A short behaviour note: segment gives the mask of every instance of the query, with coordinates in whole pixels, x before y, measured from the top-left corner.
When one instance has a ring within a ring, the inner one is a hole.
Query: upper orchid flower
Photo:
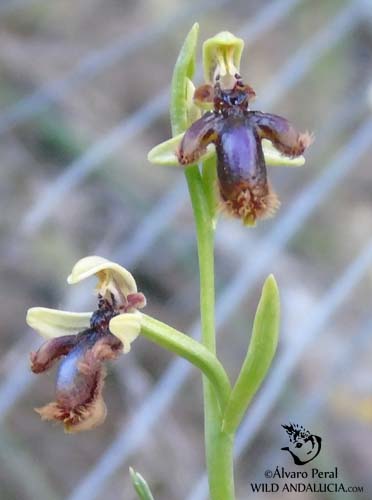
[[[241,218],[245,225],[254,225],[257,219],[268,217],[274,213],[279,205],[279,201],[267,178],[266,165],[301,166],[305,161],[302,155],[312,141],[311,133],[298,133],[287,120],[279,116],[250,109],[250,104],[255,95],[254,89],[244,83],[239,73],[240,63],[244,42],[228,32],[221,32],[214,37],[205,41],[203,47],[203,60],[205,83],[194,90],[193,99],[190,99],[190,74],[185,80],[184,98],[187,121],[186,130],[152,149],[147,156],[150,162],[163,165],[192,165],[216,154],[217,160],[217,176],[221,205],[229,214]],[[198,117],[195,109],[206,111],[202,117]]]
[[[57,375],[56,388],[56,401],[36,410],[43,419],[62,421],[66,432],[76,432],[93,428],[104,421],[106,414],[106,407],[102,397],[102,391],[105,374],[104,361],[117,358],[121,353],[130,351],[130,343],[140,334],[141,322],[137,309],[144,307],[146,302],[142,293],[138,293],[134,278],[128,271],[119,265],[101,257],[89,256],[77,262],[68,278],[68,283],[73,284],[94,275],[99,279],[96,289],[97,297],[97,308],[94,312],[77,313],[37,307],[29,309],[26,320],[29,326],[38,331],[47,341],[35,352],[31,353],[31,370],[35,373],[40,373],[49,369],[55,361],[63,356]],[[110,328],[111,318],[121,315],[120,329],[116,328],[114,335]]]
[[[263,139],[269,140],[277,150],[291,158],[301,156],[312,141],[310,134],[297,132],[287,120],[277,115],[249,110],[249,100],[256,96],[252,88],[242,82],[238,74],[232,89],[222,89],[217,74],[215,86],[204,85],[201,92],[197,90],[198,98],[213,103],[213,111],[209,111],[191,125],[184,135],[177,152],[179,162],[183,165],[194,164],[205,152],[209,144],[215,144],[217,159],[217,174],[221,200],[226,211],[232,215],[241,218],[246,225],[253,225],[257,219],[272,215],[279,206],[279,200],[268,181],[264,155],[261,143]]]

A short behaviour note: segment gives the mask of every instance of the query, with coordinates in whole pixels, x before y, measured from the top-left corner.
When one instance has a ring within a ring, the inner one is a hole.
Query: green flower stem
[[[197,236],[200,282],[200,298],[202,341],[204,345],[214,355],[216,351],[215,332],[215,320],[214,247],[214,218],[210,208],[210,197],[205,193],[202,175],[197,166],[193,165],[187,168],[185,172],[194,214]],[[233,436],[222,431],[222,424],[217,397],[212,385],[207,378],[203,376],[206,457],[211,500],[234,500],[233,459]],[[185,131],[189,126],[186,94],[189,80],[193,78],[198,29],[199,25],[195,24],[187,36],[176,63],[172,80],[171,108],[170,112],[173,136]],[[203,173],[207,175],[207,169]]]
[[[214,272],[214,224],[203,188],[202,179],[198,169],[194,170],[187,168],[186,173],[196,226],[198,249],[200,281],[200,298],[202,341],[205,347],[215,354],[216,350],[215,333],[215,295]],[[218,406],[214,391],[209,381],[204,378],[203,383],[204,401],[206,453],[210,495],[211,500],[231,500],[235,498],[234,491],[233,468],[233,435],[222,431],[222,421],[218,412]]]
[[[194,167],[186,169],[186,176],[193,208],[197,235],[200,281],[200,298],[202,341],[205,347],[215,354],[216,350],[215,333],[215,319],[214,250],[214,224],[203,188],[202,180],[199,170]],[[233,435],[221,431],[222,421],[218,412],[218,404],[212,387],[209,381],[205,377],[203,381],[205,428],[206,457],[211,500],[231,500],[235,498],[234,491],[233,468]]]
[[[206,347],[195,340],[164,323],[145,314],[141,314],[141,334],[150,340],[186,359],[195,366],[200,369],[210,382],[214,389],[219,405],[220,418],[225,407],[231,392],[231,386],[227,375],[222,365],[215,356]]]
[[[211,219],[213,223],[213,227],[217,226],[216,225],[217,203],[216,198],[217,176],[216,163],[216,159],[215,154],[214,156],[203,161],[202,179],[203,185],[204,190],[207,201]]]

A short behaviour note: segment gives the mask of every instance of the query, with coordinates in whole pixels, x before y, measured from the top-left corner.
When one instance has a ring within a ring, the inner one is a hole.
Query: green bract
[[[198,23],[195,23],[186,38],[178,57],[172,79],[171,90],[171,105],[172,109],[171,116],[172,136],[176,135],[186,130],[193,121],[193,115],[198,111],[191,109],[195,106],[190,98],[190,90],[194,87],[192,80],[195,70],[195,58],[199,27]]]
[[[222,427],[228,433],[236,431],[252,399],[263,382],[270,367],[277,348],[279,331],[280,317],[280,301],[278,288],[274,277],[271,274],[267,279],[263,287],[261,298],[256,312],[251,339],[248,350],[239,375],[231,394],[225,413]]]

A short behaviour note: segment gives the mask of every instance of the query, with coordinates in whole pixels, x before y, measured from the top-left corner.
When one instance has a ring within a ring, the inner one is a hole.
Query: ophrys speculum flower
[[[97,256],[92,256],[79,260],[68,279],[68,283],[76,283],[94,274],[98,277],[96,310],[90,313],[74,313],[44,308],[33,308],[28,311],[26,322],[48,340],[35,352],[31,353],[31,370],[35,373],[41,373],[49,369],[58,360],[63,357],[57,373],[56,388],[56,401],[36,410],[43,419],[63,422],[66,432],[76,432],[93,428],[102,423],[106,415],[106,408],[102,395],[103,384],[106,373],[104,361],[112,360],[129,351],[131,342],[138,336],[141,326],[140,314],[136,311],[145,306],[145,299],[142,293],[138,293],[135,281],[130,273],[117,264]],[[110,329],[110,320],[121,315],[120,331],[116,327],[114,335]]]
[[[241,219],[245,225],[254,225],[257,219],[268,217],[274,213],[279,205],[279,201],[268,180],[266,166],[301,166],[306,162],[302,154],[312,141],[312,136],[308,133],[299,133],[286,119],[276,115],[250,109],[249,104],[255,96],[253,89],[243,83],[239,70],[244,41],[227,32],[222,32],[203,43],[203,60],[205,83],[194,90],[193,98],[191,94],[192,82],[191,71],[186,71],[187,76],[181,75],[185,81],[174,88],[184,113],[177,109],[175,116],[183,119],[178,120],[178,127],[172,131],[177,135],[153,148],[148,155],[149,162],[160,165],[192,165],[198,162],[205,164],[207,159],[216,156],[217,162],[217,181],[220,203],[220,207],[230,214]],[[210,171],[208,175],[214,185],[204,186],[206,194],[218,199],[213,193],[215,181]],[[207,112],[200,118],[201,111]],[[187,69],[192,64],[188,60]]]
[[[177,151],[179,162],[183,165],[193,164],[206,153],[209,144],[214,144],[216,149],[218,185],[222,203],[227,212],[242,219],[244,224],[251,225],[258,219],[271,216],[279,206],[279,200],[267,178],[267,170],[261,140],[268,139],[278,151],[291,158],[301,156],[311,142],[311,136],[307,133],[300,133],[284,118],[277,115],[250,110],[249,102],[255,95],[253,89],[243,83],[239,75],[237,75],[233,88],[222,88],[218,76],[214,86],[204,85],[195,91],[196,102],[213,104],[213,110],[205,113],[201,118],[194,122],[184,135]]]

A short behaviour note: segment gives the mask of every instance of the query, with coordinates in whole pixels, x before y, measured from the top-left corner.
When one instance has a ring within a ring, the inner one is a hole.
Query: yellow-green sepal
[[[303,166],[305,164],[305,160],[304,156],[299,156],[294,158],[292,157],[286,156],[279,152],[272,144],[269,140],[263,139],[262,144],[266,165],[271,167],[274,166],[299,167]]]
[[[90,327],[90,319],[92,315],[92,312],[77,313],[41,307],[32,307],[27,312],[26,321],[28,325],[39,333],[43,337],[46,339],[50,339],[62,336],[75,334]]]
[[[208,83],[214,84],[216,75],[218,74],[222,80],[227,77],[234,77],[240,70],[240,62],[244,46],[244,41],[240,38],[238,38],[228,31],[223,31],[213,37],[206,40],[203,45],[203,64],[205,81]]]
[[[183,166],[179,164],[176,152],[181,142],[184,135],[184,131],[183,133],[177,135],[170,139],[159,144],[150,150],[147,157],[149,162],[156,165],[167,166]],[[205,154],[201,156],[199,161],[203,161],[214,156],[215,154],[215,148],[213,144],[209,145]]]
[[[180,166],[176,153],[184,135],[184,132],[159,144],[150,150],[148,154],[148,161],[156,165],[167,166]],[[276,166],[299,167],[305,165],[305,158],[301,156],[293,158],[283,155],[272,146],[271,142],[267,140],[263,140],[262,143],[265,160],[267,166]],[[208,146],[207,151],[199,160],[201,162],[213,157],[215,154],[215,148],[213,144]]]
[[[70,284],[75,284],[95,274],[98,279],[98,283],[97,288],[103,296],[106,288],[110,285],[110,282],[115,282],[118,287],[120,287],[120,291],[125,295],[137,292],[136,282],[130,272],[120,265],[102,257],[93,255],[82,258],[75,264],[70,275],[68,276],[67,281]]]

